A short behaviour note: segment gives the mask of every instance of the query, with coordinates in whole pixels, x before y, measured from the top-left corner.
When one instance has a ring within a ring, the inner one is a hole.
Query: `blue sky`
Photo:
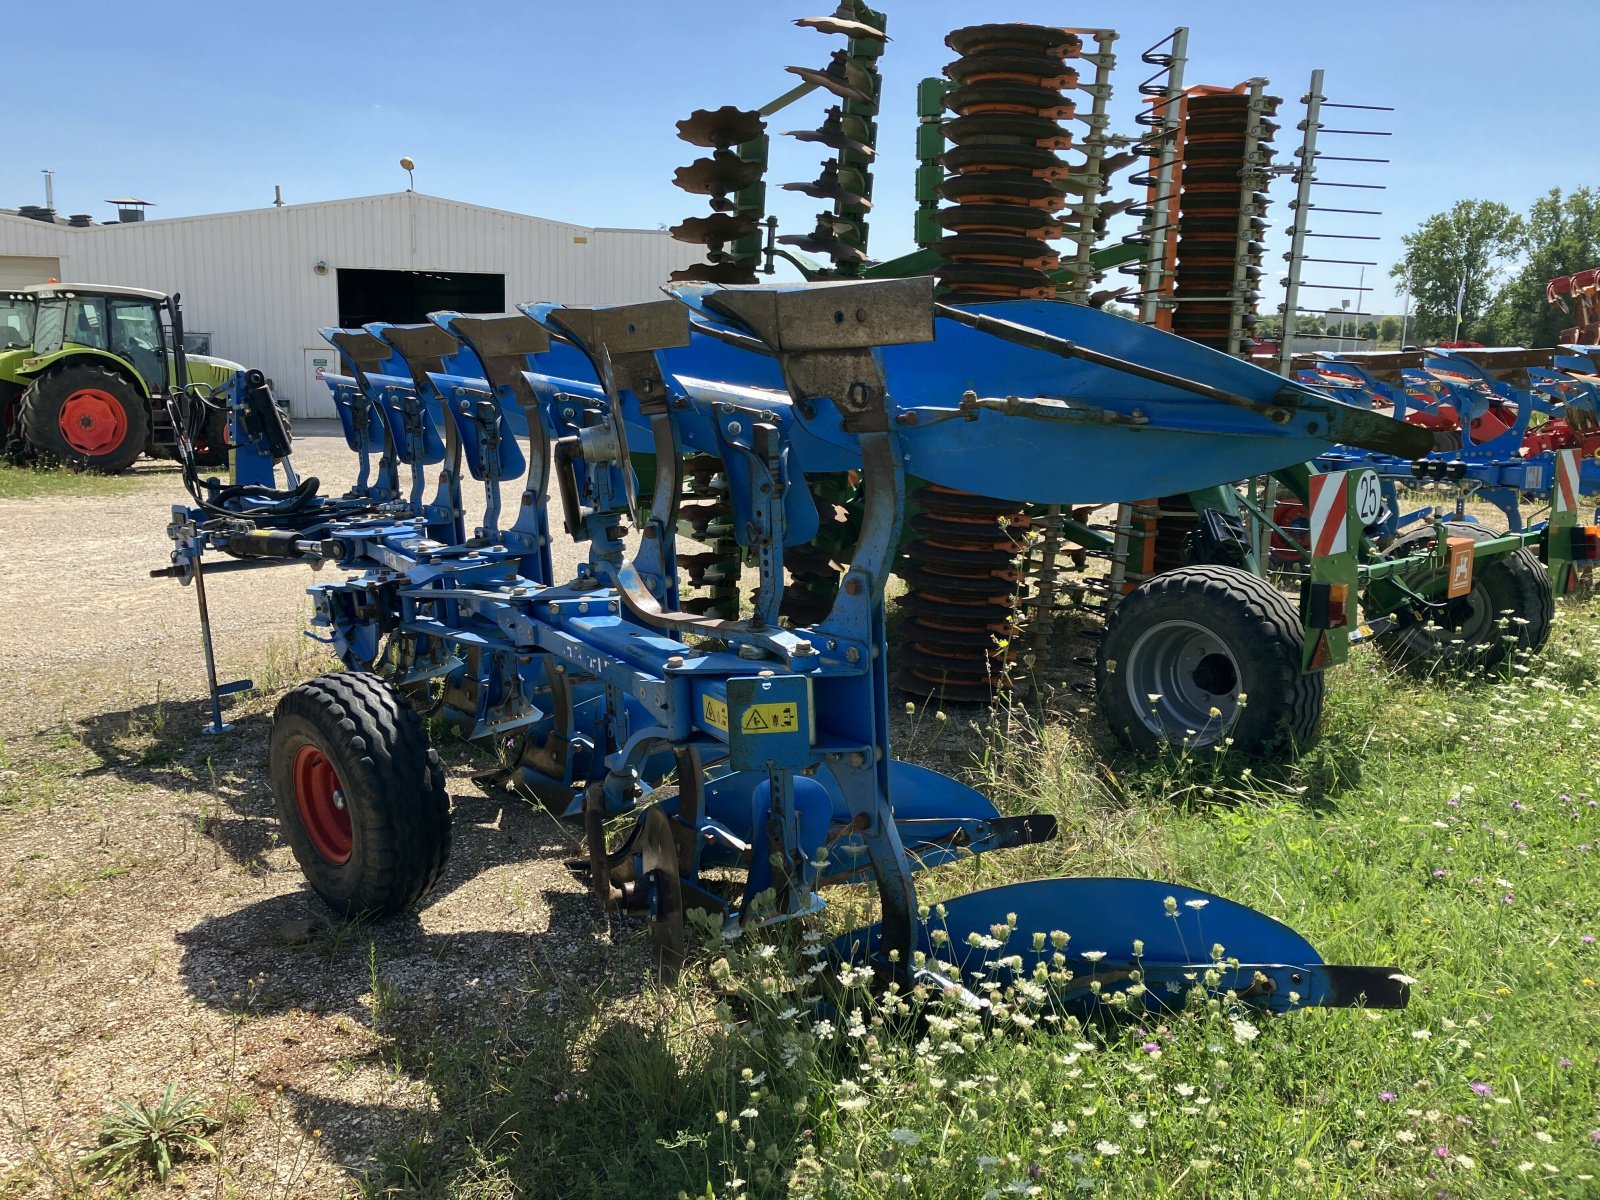
[[[132,194],[156,202],[152,218],[266,206],[277,184],[291,203],[404,189],[401,155],[415,158],[418,191],[585,224],[654,227],[706,212],[705,200],[674,189],[671,174],[697,153],[675,137],[674,122],[697,107],[757,107],[788,89],[787,64],[821,65],[841,40],[791,26],[791,18],[832,12],[835,1],[588,0],[581,4],[486,2],[151,0],[139,5],[78,0],[69,19],[32,22],[30,56],[51,68],[52,86],[30,91],[15,72],[0,86],[12,136],[0,167],[0,207],[43,202],[42,168],[54,169],[57,209],[110,217],[105,198]],[[1326,140],[1327,152],[1390,157],[1388,167],[1324,166],[1326,178],[1383,183],[1376,219],[1328,218],[1315,229],[1382,235],[1367,253],[1329,255],[1379,260],[1367,273],[1375,312],[1398,309],[1386,276],[1406,230],[1462,197],[1498,199],[1520,210],[1545,189],[1600,183],[1600,158],[1592,149],[1594,0],[1405,0],[1243,5],[1229,0],[1145,0],[1141,3],[883,1],[889,26],[872,251],[882,258],[910,249],[916,84],[951,60],[943,34],[976,19],[1112,25],[1120,30],[1113,129],[1130,132],[1144,67],[1137,54],[1181,24],[1191,27],[1188,82],[1230,85],[1263,74],[1284,102],[1279,156],[1290,152],[1311,68],[1324,67],[1329,99],[1396,107],[1376,117],[1393,137]],[[776,138],[769,184],[815,177],[816,146]],[[787,232],[808,232],[818,202],[771,188],[772,207]],[[826,101],[815,95],[773,119],[772,131],[816,125]],[[1291,184],[1274,185],[1273,225],[1287,225]],[[1353,286],[1357,268],[1324,268],[1314,279]],[[1274,281],[1282,268],[1276,239],[1268,263]],[[14,135],[57,131],[59,139]]]

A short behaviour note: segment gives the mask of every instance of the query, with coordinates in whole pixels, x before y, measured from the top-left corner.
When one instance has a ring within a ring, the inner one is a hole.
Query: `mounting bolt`
[[[862,584],[859,577],[852,575],[847,577],[844,583],[844,589],[847,594],[853,596],[861,595],[862,589]]]
[[[669,670],[681,670],[685,665],[685,659],[679,655],[673,655],[668,658],[665,663],[665,668]]]
[[[761,647],[749,644],[740,644],[737,649],[737,656],[742,659],[749,660],[759,660],[766,657],[765,651]]]
[[[742,425],[736,421],[728,423],[727,430],[729,436],[738,436],[742,431]]]
[[[809,642],[802,642],[796,648],[793,653],[794,658],[816,656],[819,652],[816,646]]]
[[[855,647],[848,647],[845,653],[846,661],[852,664],[856,664],[860,661],[861,655],[859,649]]]

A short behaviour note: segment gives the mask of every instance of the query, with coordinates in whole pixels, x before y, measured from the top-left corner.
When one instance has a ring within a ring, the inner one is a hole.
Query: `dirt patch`
[[[638,919],[604,917],[565,862],[576,851],[575,832],[522,801],[475,787],[467,748],[443,741],[456,829],[452,858],[429,904],[412,918],[362,927],[336,922],[311,892],[277,832],[264,755],[275,694],[335,664],[304,634],[314,573],[299,565],[212,576],[208,593],[222,678],[253,677],[264,694],[227,704],[234,731],[211,737],[193,592],[147,574],[167,562],[167,510],[185,496],[172,468],[145,463],[116,495],[0,501],[0,535],[12,551],[0,568],[9,611],[0,671],[12,685],[0,717],[0,1128],[0,1197],[124,1194],[80,1185],[73,1166],[94,1145],[100,1116],[119,1100],[155,1100],[169,1082],[219,1120],[220,1162],[180,1163],[188,1190],[224,1197],[341,1197],[359,1192],[364,1173],[423,1135],[430,1114],[462,1100],[429,1061],[439,1047],[503,1046],[554,1037],[620,996],[635,1023],[655,1004]],[[983,711],[896,700],[891,721],[900,755],[959,772],[977,761],[993,732]],[[1087,713],[1091,619],[1078,614],[1060,621],[1028,709]],[[354,463],[330,429],[300,430],[295,462],[333,491],[351,483]],[[535,1064],[544,1091],[558,1096],[574,1059],[564,1049]],[[556,571],[571,573],[580,551],[564,544]]]
[[[154,1101],[170,1081],[220,1120],[221,1163],[180,1163],[189,1187],[218,1195],[319,1197],[352,1195],[361,1172],[438,1100],[417,1062],[436,1038],[486,1036],[550,1018],[582,1001],[599,973],[637,988],[649,976],[633,921],[612,929],[564,862],[574,851],[571,832],[522,801],[475,788],[464,746],[444,744],[456,827],[452,859],[428,906],[411,919],[361,927],[334,921],[310,891],[276,830],[264,759],[272,695],[231,704],[232,733],[210,738],[193,593],[147,574],[167,561],[166,512],[184,498],[175,472],[151,463],[110,496],[0,501],[0,534],[10,549],[0,580],[8,605],[0,672],[11,684],[0,718],[0,1111],[0,1196],[71,1195],[76,1161],[94,1145],[100,1115],[120,1099]],[[215,578],[210,594],[221,672],[279,690],[332,665],[306,638],[308,569],[288,566]],[[315,433],[297,442],[297,464],[337,489],[349,458],[335,438]]]

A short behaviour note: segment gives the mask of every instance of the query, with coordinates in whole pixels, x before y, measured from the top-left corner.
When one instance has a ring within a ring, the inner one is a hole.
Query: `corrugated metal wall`
[[[77,230],[0,214],[0,255],[57,256],[64,280],[141,286],[182,294],[187,328],[212,334],[212,353],[264,370],[295,415],[332,415],[331,402],[312,382],[314,357],[329,351],[317,330],[337,321],[337,268],[360,268],[504,273],[507,303],[544,299],[575,303],[625,303],[656,298],[669,272],[698,259],[695,247],[672,241],[664,231],[594,229],[409,193]]]

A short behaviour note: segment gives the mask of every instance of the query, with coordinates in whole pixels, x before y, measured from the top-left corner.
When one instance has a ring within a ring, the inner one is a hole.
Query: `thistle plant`
[[[206,1135],[219,1126],[196,1096],[179,1097],[170,1081],[156,1104],[118,1102],[118,1108],[102,1117],[99,1148],[84,1158],[81,1165],[107,1176],[143,1166],[153,1171],[159,1181],[166,1182],[175,1160],[198,1153],[214,1157],[217,1151]]]

